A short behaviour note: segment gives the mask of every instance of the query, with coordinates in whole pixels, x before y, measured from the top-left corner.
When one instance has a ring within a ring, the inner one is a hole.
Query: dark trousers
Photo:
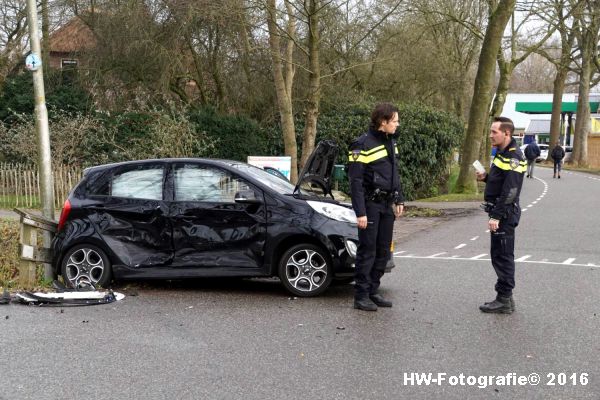
[[[366,229],[359,229],[358,235],[359,239],[355,267],[355,299],[362,299],[376,293],[380,285],[381,278],[384,274],[386,265],[390,257],[390,250],[393,232],[394,216],[391,202],[379,202],[367,201],[366,208],[368,224]]]
[[[499,229],[495,232],[491,233],[491,261],[497,276],[497,282],[494,288],[500,297],[510,297],[515,286],[515,266],[514,257],[515,231],[519,221],[521,212],[519,206],[515,205],[505,218],[500,220]]]
[[[562,164],[562,160],[553,160],[554,162],[554,174],[556,175],[557,171],[560,175]]]
[[[534,158],[533,160],[527,159],[527,176],[531,177],[533,176],[533,172],[536,162],[536,161]]]

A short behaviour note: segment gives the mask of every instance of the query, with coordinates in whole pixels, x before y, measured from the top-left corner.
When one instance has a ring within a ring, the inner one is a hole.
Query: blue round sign
[[[27,56],[25,61],[26,65],[26,68],[31,71],[35,71],[39,69],[41,67],[42,63],[41,59],[37,54],[33,53],[32,53]]]

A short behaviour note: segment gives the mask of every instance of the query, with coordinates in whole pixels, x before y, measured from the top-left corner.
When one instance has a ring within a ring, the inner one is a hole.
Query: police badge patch
[[[353,150],[352,153],[352,158],[355,162],[357,160],[360,154],[360,150]]]
[[[520,163],[518,159],[512,158],[511,158],[509,163],[512,170],[516,170],[519,167]]]

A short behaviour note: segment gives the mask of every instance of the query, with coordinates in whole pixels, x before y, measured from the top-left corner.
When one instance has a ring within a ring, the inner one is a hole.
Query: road
[[[322,297],[311,299],[291,299],[276,282],[268,280],[214,281],[142,285],[137,295],[109,305],[74,308],[38,308],[16,305],[0,306],[0,399],[294,399],[600,399],[600,301],[600,253],[598,246],[600,179],[591,175],[563,172],[563,180],[553,179],[550,169],[536,168],[536,179],[526,179],[522,195],[523,216],[517,232],[517,286],[515,293],[517,311],[511,315],[490,315],[479,312],[478,304],[492,299],[495,276],[489,260],[489,239],[484,212],[476,212],[413,235],[396,244],[396,270],[383,278],[382,291],[395,302],[393,308],[371,313],[351,309],[352,287],[348,285],[333,287]],[[426,384],[411,373],[430,373],[442,382]],[[520,379],[534,379],[538,373],[540,385],[518,384]]]

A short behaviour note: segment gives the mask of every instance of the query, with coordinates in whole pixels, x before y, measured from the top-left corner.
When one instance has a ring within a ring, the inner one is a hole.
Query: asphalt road
[[[486,315],[477,310],[480,303],[492,299],[495,276],[489,260],[489,236],[484,213],[475,212],[402,239],[395,247],[397,268],[383,279],[382,291],[395,302],[393,308],[371,313],[351,309],[352,286],[346,285],[331,288],[324,296],[313,299],[291,299],[274,280],[207,280],[176,285],[167,283],[144,286],[121,302],[100,306],[73,308],[39,308],[16,305],[0,306],[0,399],[388,399],[600,399],[600,301],[600,254],[598,242],[600,179],[580,173],[564,173],[561,180],[553,179],[549,170],[538,167],[536,178],[525,181],[521,204],[525,210],[517,234],[517,285],[515,296],[517,311],[511,315]],[[413,373],[428,373],[444,381],[427,384]],[[534,377],[539,374],[539,385],[518,384]]]

